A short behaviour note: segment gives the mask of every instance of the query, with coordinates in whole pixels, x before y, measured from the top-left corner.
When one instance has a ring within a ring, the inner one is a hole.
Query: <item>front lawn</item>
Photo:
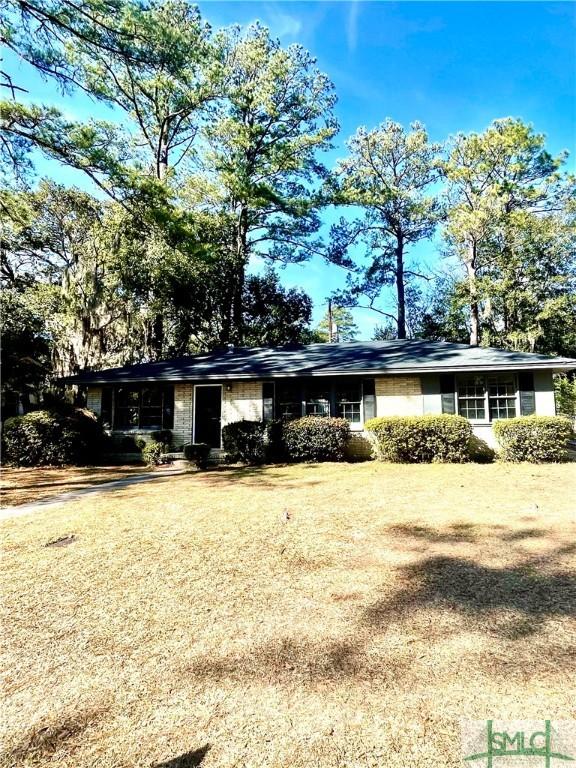
[[[3,649],[5,670],[4,745],[0,765],[71,768],[225,768],[353,768],[371,766],[406,768],[460,765],[459,718],[575,718],[571,678],[574,663],[576,474],[573,465],[400,466],[369,464],[275,467],[258,470],[220,470],[167,478],[76,501],[3,523]]]
[[[60,494],[83,489],[94,485],[121,479],[134,475],[143,474],[148,470],[145,466],[125,465],[123,466],[76,467],[6,468],[2,468],[0,480],[0,499],[3,507],[11,506],[43,501]]]

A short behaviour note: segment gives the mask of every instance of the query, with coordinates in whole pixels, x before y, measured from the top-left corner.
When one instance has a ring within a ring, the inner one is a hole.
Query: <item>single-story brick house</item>
[[[413,340],[401,341],[330,343],[274,348],[235,348],[169,360],[84,373],[66,380],[70,383],[87,386],[87,406],[99,415],[113,435],[144,435],[159,429],[172,429],[175,451],[188,442],[208,442],[215,454],[221,450],[221,426],[242,419],[296,418],[303,415],[336,416],[349,420],[352,432],[351,453],[367,456],[370,448],[363,429],[365,421],[374,416],[458,413],[470,419],[475,433],[489,444],[494,444],[492,421],[522,415],[555,415],[553,373],[576,368],[576,360],[444,342]]]

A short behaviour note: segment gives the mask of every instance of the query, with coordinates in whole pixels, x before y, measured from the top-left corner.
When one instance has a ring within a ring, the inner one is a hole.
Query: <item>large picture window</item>
[[[517,390],[515,377],[511,374],[485,375],[472,375],[458,378],[458,413],[472,421],[489,421],[506,418],[514,418],[517,413]]]
[[[115,387],[113,409],[114,413],[113,428],[118,430],[129,429],[173,429],[174,393],[174,385],[143,384],[141,385],[122,385]]]
[[[374,399],[374,391],[373,380],[340,379],[332,380],[308,380],[277,382],[275,386],[275,413],[277,418],[286,419],[296,419],[305,415],[321,417],[327,417],[334,416],[345,419],[352,424],[361,424],[363,420],[363,386],[368,396]],[[373,415],[374,408],[372,406],[369,415]]]

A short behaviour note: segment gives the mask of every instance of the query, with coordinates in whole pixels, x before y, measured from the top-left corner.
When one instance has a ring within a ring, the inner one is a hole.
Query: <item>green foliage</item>
[[[163,444],[165,447],[165,452],[168,451],[171,445],[173,435],[171,430],[167,429],[152,431],[150,434],[151,439],[158,442]]]
[[[156,466],[162,464],[162,456],[166,451],[167,446],[164,443],[153,440],[147,442],[142,449],[142,458],[147,466]]]
[[[507,461],[518,462],[525,461],[534,463],[557,462],[565,461],[568,457],[567,450],[567,442],[575,436],[570,420],[563,416],[527,416],[504,420],[497,420],[494,424],[494,432],[501,448],[500,457]]]
[[[224,450],[228,461],[232,463],[238,462],[253,465],[262,464],[265,458],[265,446],[264,439],[266,428],[265,422],[245,420],[241,420],[225,425],[222,430],[222,437]]]
[[[19,466],[62,465],[71,464],[89,464],[96,460],[102,446],[102,430],[94,414],[88,411],[69,407],[56,410],[43,410],[7,419],[3,426],[2,444],[4,461],[9,464]]]
[[[379,417],[366,421],[365,430],[370,433],[375,458],[381,461],[408,463],[429,463],[443,462],[460,463],[469,460],[469,446],[472,435],[471,424],[464,417],[444,414],[436,416],[392,417]]]
[[[350,428],[348,423],[345,419],[307,416],[293,421],[285,422],[283,430],[283,440],[288,458],[293,461],[305,462],[344,461],[346,448],[350,435]]]
[[[312,312],[312,301],[304,291],[296,288],[286,289],[280,283],[277,273],[268,268],[263,275],[254,275],[247,278],[243,296],[243,321],[245,329],[244,343],[248,346],[278,346],[290,344],[306,343]]]
[[[438,197],[430,192],[430,186],[438,177],[438,157],[442,145],[429,142],[425,126],[415,121],[407,132],[400,124],[389,119],[372,131],[360,128],[348,142],[349,156],[338,163],[330,181],[328,195],[337,204],[363,207],[364,213],[362,217],[350,222],[343,218],[331,228],[328,260],[349,270],[347,289],[339,295],[344,305],[375,309],[395,322],[397,338],[406,338],[409,297],[407,289],[415,276],[414,268],[406,263],[408,248],[422,239],[431,237],[442,213]],[[397,314],[393,315],[377,307],[382,293],[388,285],[395,285]],[[351,249],[358,251],[360,246],[364,253],[361,259],[350,256]]]
[[[342,307],[334,306],[332,309],[332,334],[333,340],[337,342],[352,341],[357,337],[359,331],[352,314],[350,310]],[[324,342],[328,342],[330,338],[329,317],[329,313],[327,310],[316,329],[318,340]]]
[[[28,299],[28,291],[7,288],[0,293],[0,326],[2,341],[2,389],[6,394],[13,393],[22,400],[26,400],[31,393],[38,393],[45,385],[51,369],[49,343],[44,332],[44,321],[38,310]]]
[[[576,375],[560,374],[554,377],[554,382],[556,409],[557,414],[567,417],[574,423],[576,422]]]
[[[194,463],[198,469],[207,469],[208,461],[210,450],[210,445],[203,443],[193,443],[184,445],[184,455],[187,460]]]
[[[535,351],[538,342],[545,346],[547,337],[562,313],[574,316],[573,296],[575,275],[574,249],[575,237],[573,200],[575,179],[558,173],[566,154],[553,158],[545,148],[545,137],[520,120],[507,118],[495,121],[481,134],[460,134],[453,140],[448,159],[441,165],[447,184],[447,203],[448,215],[445,234],[448,245],[461,262],[465,273],[467,299],[472,342]],[[559,336],[557,327],[552,336]]]

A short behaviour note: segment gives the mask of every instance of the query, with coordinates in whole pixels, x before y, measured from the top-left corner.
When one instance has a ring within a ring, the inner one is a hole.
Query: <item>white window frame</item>
[[[516,373],[497,371],[493,372],[463,374],[455,376],[456,390],[455,394],[456,398],[456,413],[463,416],[469,420],[472,424],[493,424],[497,419],[491,419],[490,412],[489,377],[501,377],[511,376],[513,382],[515,393],[515,413],[516,417],[520,415],[520,394],[519,390],[518,377]],[[484,403],[485,419],[473,419],[461,413],[460,408],[460,388],[463,380],[473,376],[478,377],[482,377],[484,384]]]

